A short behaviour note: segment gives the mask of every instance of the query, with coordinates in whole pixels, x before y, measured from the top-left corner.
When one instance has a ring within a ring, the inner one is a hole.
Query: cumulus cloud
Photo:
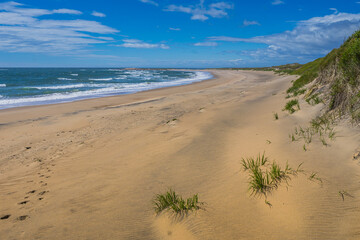
[[[200,43],[195,43],[194,46],[198,46],[209,47],[213,47],[218,45],[218,43],[216,42],[198,42]]]
[[[60,20],[46,19],[46,16],[54,14],[64,14],[79,15],[83,12],[71,9],[58,9],[52,10],[32,8],[26,7],[20,3],[14,2],[6,2],[0,4],[0,50],[12,52],[35,52],[58,53],[74,53],[75,50],[81,50],[92,44],[97,44],[106,43],[114,40],[110,35],[119,31],[95,21],[91,21],[79,19],[71,20]]]
[[[210,37],[209,40],[214,41],[239,42],[259,43],[267,45],[267,47],[249,51],[243,51],[244,54],[254,57],[263,58],[278,58],[280,57],[296,59],[306,59],[310,60],[326,54],[334,48],[339,47],[342,42],[355,31],[360,28],[360,14],[340,13],[323,16],[324,17],[316,17],[306,20],[298,22],[296,27],[292,30],[281,33],[263,36],[259,36],[251,38],[241,38],[225,36],[220,36]]]
[[[243,26],[247,27],[246,26],[256,25],[260,25],[261,24],[256,21],[252,21],[244,20],[243,22]]]
[[[134,39],[124,39],[123,41],[124,43],[116,46],[119,46],[117,47],[133,48],[137,48],[150,49],[154,48],[169,49],[170,47],[164,44],[154,44],[146,43],[140,40]]]
[[[92,14],[93,16],[98,17],[105,17],[107,16],[103,13],[95,11],[93,11]]]
[[[222,2],[213,3],[207,6],[204,5],[204,0],[200,0],[200,3],[196,5],[185,6],[179,5],[170,5],[165,8],[164,11],[177,12],[181,12],[186,13],[191,15],[191,19],[194,20],[206,21],[210,17],[216,18],[220,18],[224,17],[228,15],[227,10],[232,9],[233,9],[233,4]]]
[[[160,5],[158,3],[152,0],[139,0],[141,2],[146,3],[156,6]]]

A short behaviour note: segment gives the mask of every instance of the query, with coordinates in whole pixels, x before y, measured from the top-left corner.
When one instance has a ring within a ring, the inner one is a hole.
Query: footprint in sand
[[[39,195],[41,196],[48,192],[50,191],[43,191],[38,194]]]
[[[24,216],[19,216],[17,219],[17,220],[22,221],[30,217],[27,215],[22,215]]]
[[[36,190],[32,190],[32,191],[27,192],[27,194],[32,194],[36,192]]]
[[[21,205],[24,205],[28,203],[30,201],[26,200],[24,201],[23,201],[17,204]]]
[[[4,220],[8,219],[11,215],[9,214],[7,214],[2,216],[1,215],[0,220]]]

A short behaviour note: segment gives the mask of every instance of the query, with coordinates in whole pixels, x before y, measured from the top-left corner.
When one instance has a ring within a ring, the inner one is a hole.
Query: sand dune
[[[344,122],[336,126],[337,138],[327,147],[317,140],[312,141],[305,153],[302,142],[290,142],[288,135],[298,125],[305,125],[320,112],[320,108],[301,103],[301,111],[291,115],[281,111],[286,101],[285,93],[295,76],[278,76],[270,72],[262,72],[217,70],[212,71],[216,79],[185,86],[154,90],[130,95],[88,100],[71,103],[11,109],[0,111],[0,218],[0,239],[232,239],[360,239],[360,165],[352,156],[359,146],[360,134],[359,130]],[[264,203],[264,198],[250,196],[248,190],[248,175],[242,171],[240,161],[242,157],[254,156],[263,152],[283,166],[287,162],[294,167],[302,163],[306,172],[317,172],[324,183],[309,180],[307,175],[301,174],[291,180],[287,188],[285,183],[268,196],[272,208]],[[186,197],[198,192],[200,200],[205,202],[205,211],[198,211],[182,218],[165,214],[155,216],[151,201],[155,194],[165,191],[170,187]],[[351,195],[342,199],[338,191],[345,191]],[[280,120],[275,121],[273,115],[277,111]]]

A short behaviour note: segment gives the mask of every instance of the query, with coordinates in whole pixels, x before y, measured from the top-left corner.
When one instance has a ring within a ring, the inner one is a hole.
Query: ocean
[[[131,70],[125,69],[95,68],[11,68],[7,69],[0,69],[0,109],[24,106],[50,104],[75,101],[77,100],[133,93],[146,90],[187,84],[212,78],[211,74],[207,72],[197,71],[157,70]]]

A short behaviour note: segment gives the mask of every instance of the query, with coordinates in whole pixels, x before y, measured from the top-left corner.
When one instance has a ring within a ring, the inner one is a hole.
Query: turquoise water
[[[76,100],[92,98],[131,93],[158,88],[182,85],[204,80],[212,77],[210,73],[198,71],[181,71],[159,70],[138,70],[116,69],[57,68],[12,68],[8,69],[0,69],[0,109],[23,106],[49,104],[74,101]]]

